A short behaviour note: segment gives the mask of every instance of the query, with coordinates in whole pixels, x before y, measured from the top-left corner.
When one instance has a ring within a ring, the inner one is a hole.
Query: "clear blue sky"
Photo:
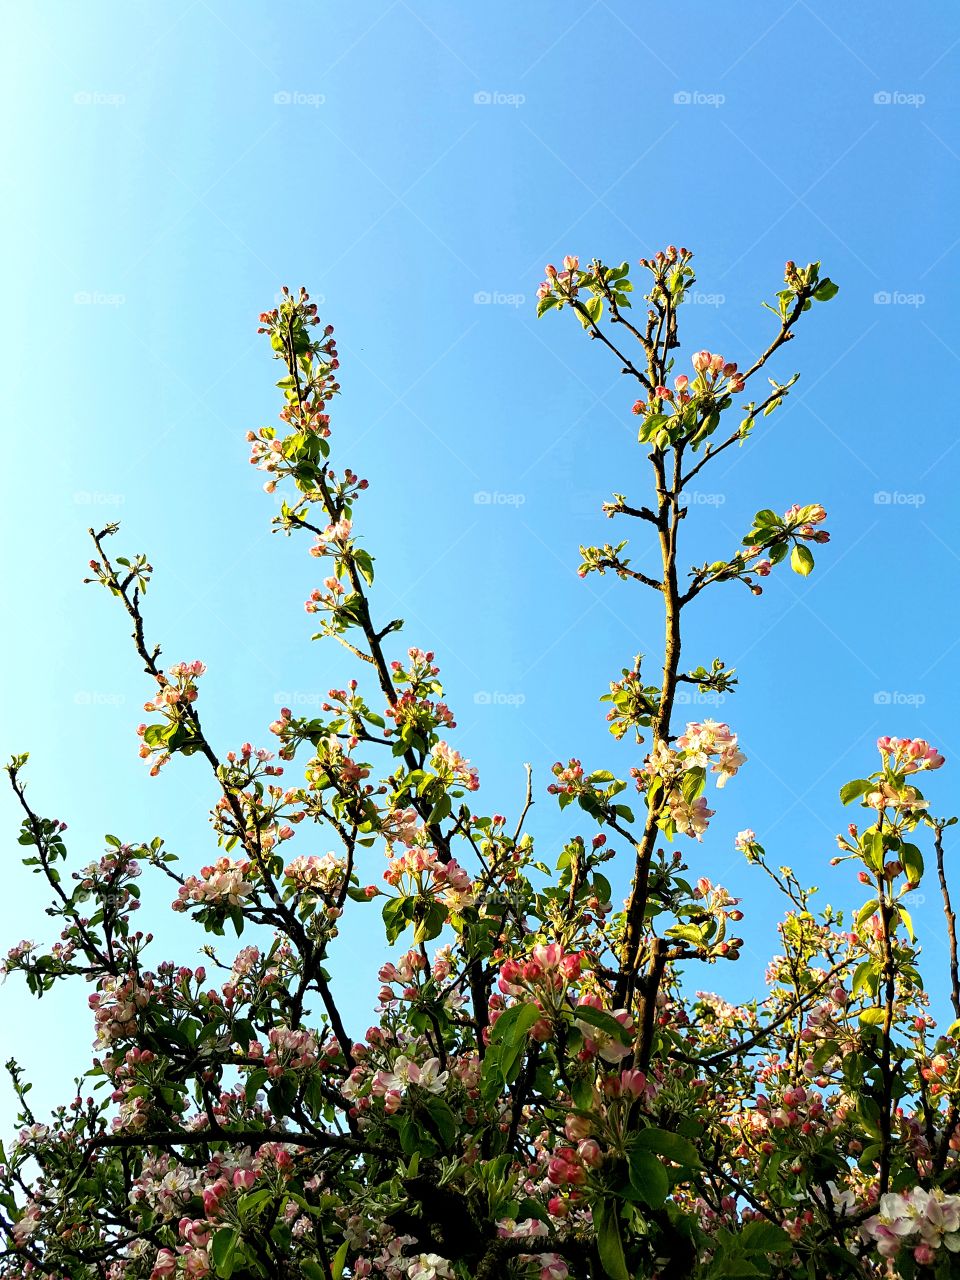
[[[626,773],[637,753],[609,738],[597,698],[635,652],[659,647],[657,601],[611,579],[577,579],[577,545],[613,536],[598,507],[614,488],[644,501],[646,468],[629,411],[634,391],[566,315],[535,321],[533,297],[545,263],[568,253],[634,260],[671,241],[696,249],[701,299],[683,316],[686,352],[705,346],[742,362],[770,333],[758,301],[778,287],[785,258],[822,260],[843,291],[811,316],[775,371],[804,371],[796,394],[763,435],[707,472],[688,523],[687,564],[733,550],[757,507],[823,501],[834,538],[808,582],[780,573],[758,602],[738,588],[712,592],[687,634],[690,663],[722,657],[743,679],[722,712],[739,732],[751,763],[726,790],[705,844],[683,843],[696,869],[746,896],[748,949],[735,972],[712,970],[696,982],[744,993],[759,984],[779,904],[731,851],[737,829],[754,826],[776,862],[788,862],[839,906],[856,898],[846,869],[830,873],[840,783],[874,766],[877,733],[927,735],[949,758],[929,789],[938,810],[957,806],[958,561],[955,298],[960,254],[955,215],[960,157],[956,105],[960,14],[931,0],[714,4],[488,0],[482,7],[432,0],[266,5],[223,0],[50,0],[6,12],[0,84],[5,106],[4,517],[3,752],[29,749],[31,794],[40,811],[66,819],[76,860],[96,856],[106,830],[132,842],[162,833],[190,871],[209,859],[211,780],[201,763],[182,760],[151,781],[136,754],[135,727],[147,689],[121,615],[104,593],[82,585],[88,524],[120,517],[127,549],[148,551],[157,570],[147,625],[170,661],[202,656],[204,724],[222,751],[248,738],[266,745],[278,702],[312,698],[347,674],[337,650],[311,643],[302,601],[317,579],[317,561],[267,531],[271,503],[248,461],[243,432],[275,420],[274,366],[253,330],[281,284],[307,284],[339,331],[344,393],[335,411],[336,457],[372,480],[358,521],[378,564],[377,615],[407,618],[406,642],[437,649],[460,726],[455,741],[480,767],[485,810],[516,811],[527,759],[536,769],[535,829],[548,858],[579,825],[543,795],[551,761],[572,755]],[[0,990],[0,1041],[38,1077],[40,1102],[71,1095],[62,1074],[85,1063],[92,1028],[82,989],[31,1003],[15,979]],[[5,794],[0,809],[8,867],[0,910],[2,945],[45,934],[36,886],[17,864],[17,814]],[[372,916],[360,917],[338,959],[358,1010],[373,978]],[[192,959],[199,937],[166,912],[149,913],[176,955]],[[945,961],[932,889],[915,913],[933,962]],[[516,496],[483,504],[476,493]]]

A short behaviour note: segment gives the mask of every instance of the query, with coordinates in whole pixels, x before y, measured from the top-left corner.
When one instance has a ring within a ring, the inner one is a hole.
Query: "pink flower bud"
[[[589,1168],[595,1168],[599,1166],[602,1161],[603,1155],[602,1151],[596,1140],[588,1138],[580,1142],[577,1149],[579,1157],[583,1164]]]
[[[572,1141],[578,1141],[589,1136],[591,1129],[591,1123],[588,1117],[569,1113],[564,1124],[565,1135]]]

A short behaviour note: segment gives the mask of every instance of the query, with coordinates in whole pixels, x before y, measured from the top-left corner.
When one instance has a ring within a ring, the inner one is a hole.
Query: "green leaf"
[[[924,861],[921,851],[918,846],[910,843],[904,843],[899,853],[899,859],[903,866],[908,881],[912,884],[919,884],[924,872]]]
[[[664,1204],[670,1188],[670,1181],[666,1170],[656,1155],[635,1146],[628,1155],[631,1186],[650,1208],[658,1208]]]
[[[490,1039],[491,1044],[502,1044],[509,1049],[524,1041],[529,1030],[542,1014],[534,1003],[524,1003],[511,1006],[499,1017],[491,1032]]]
[[[818,301],[828,301],[835,297],[839,291],[839,286],[834,283],[831,279],[826,278],[818,285],[813,294],[814,299]]]
[[[864,1148],[858,1160],[858,1165],[863,1172],[870,1174],[875,1175],[876,1171],[874,1166],[880,1154],[882,1148],[880,1143],[874,1143]]]
[[[274,1193],[269,1187],[243,1195],[238,1201],[237,1208],[241,1220],[245,1223],[256,1216],[260,1209],[273,1199]]]
[[[448,1150],[452,1148],[456,1140],[459,1126],[452,1110],[442,1098],[430,1096],[425,1101],[425,1109],[433,1123],[443,1146]]]
[[[441,797],[434,805],[428,817],[427,821],[429,825],[434,825],[440,822],[450,815],[452,808],[452,803],[449,795],[445,793]]]
[[[331,1265],[331,1274],[332,1280],[341,1280],[348,1253],[348,1242],[344,1241],[333,1258]]]
[[[354,551],[354,560],[358,569],[366,581],[369,586],[373,585],[374,578],[373,559],[369,553],[364,550],[358,549]]]
[[[233,1228],[225,1227],[218,1230],[213,1237],[211,1244],[211,1254],[218,1276],[225,1280],[232,1276],[236,1260],[236,1250],[239,1239],[239,1232]]]
[[[612,1280],[631,1280],[624,1254],[618,1207],[615,1201],[605,1198],[593,1205],[594,1221],[597,1237],[597,1246],[605,1275]]]
[[[862,927],[865,922],[876,912],[879,906],[879,901],[876,899],[872,899],[863,905],[857,915],[856,926],[858,930]]]
[[[847,805],[857,798],[873,788],[875,784],[870,779],[858,779],[845,783],[840,790],[840,799],[842,804]]]
[[[386,929],[387,940],[390,945],[394,943],[410,921],[412,906],[411,900],[405,897],[387,899],[382,909],[382,915]]]
[[[596,1028],[625,1045],[629,1045],[632,1040],[632,1036],[616,1018],[608,1012],[596,1009],[588,1005],[579,1005],[572,1011],[572,1015],[575,1020]]]
[[[859,1018],[861,1025],[874,1026],[883,1025],[887,1013],[883,1007],[868,1007],[861,1012]]]
[[[863,960],[855,969],[851,985],[851,996],[855,997],[862,988],[869,991],[871,995],[875,995],[877,972],[876,966],[872,960]]]
[[[880,1125],[881,1115],[878,1104],[871,1098],[865,1095],[861,1095],[856,1104],[856,1112],[870,1136],[877,1138],[881,1137],[881,1129]]]
[[[427,909],[420,920],[416,924],[414,935],[414,941],[416,945],[433,939],[440,935],[447,921],[447,909],[444,904],[435,900]]]
[[[692,1142],[671,1131],[651,1127],[642,1130],[636,1135],[635,1142],[638,1149],[652,1152],[665,1157],[686,1168],[699,1168],[701,1161],[698,1153]]]
[[[293,1103],[297,1093],[296,1083],[290,1074],[278,1078],[267,1090],[268,1105],[273,1115],[279,1119],[288,1113]]]
[[[594,296],[586,302],[582,304],[582,309],[593,323],[597,324],[601,318],[603,310],[603,302],[602,298],[598,296]],[[581,321],[584,323],[584,327],[588,327],[586,321]]]
[[[612,901],[612,888],[607,878],[598,872],[594,872],[592,878],[593,887],[594,893],[600,903],[604,904]]]
[[[911,915],[903,906],[897,904],[896,909],[908,933],[911,943],[915,942],[916,938]]]
[[[269,1078],[267,1070],[263,1068],[259,1068],[252,1071],[245,1081],[245,1096],[248,1105],[252,1105],[258,1092],[264,1085]]]
[[[791,554],[790,561],[791,567],[794,571],[802,576],[807,576],[812,570],[814,566],[814,559],[809,549],[800,544],[795,545]]]
[[[758,1253],[785,1253],[792,1247],[790,1239],[786,1232],[773,1222],[756,1220],[746,1224],[740,1234],[741,1244],[746,1251]]]

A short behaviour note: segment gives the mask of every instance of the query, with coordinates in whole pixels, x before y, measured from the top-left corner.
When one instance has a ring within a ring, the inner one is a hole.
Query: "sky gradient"
[[[633,262],[670,242],[695,249],[699,284],[680,321],[685,355],[704,346],[742,363],[765,344],[774,322],[758,305],[779,287],[785,258],[821,261],[842,292],[810,314],[771,372],[803,375],[787,406],[745,447],[705,471],[686,522],[684,566],[730,553],[759,507],[823,502],[833,538],[808,581],[780,572],[757,601],[739,587],[712,590],[691,614],[684,652],[690,666],[721,656],[742,678],[736,697],[690,716],[719,715],[738,731],[750,763],[723,793],[705,843],[682,842],[693,868],[745,897],[747,949],[736,968],[699,974],[695,983],[742,995],[759,987],[780,903],[732,849],[744,826],[838,907],[860,901],[849,869],[829,870],[842,782],[875,768],[878,733],[927,736],[949,759],[927,789],[937,812],[957,809],[960,522],[956,509],[957,433],[949,388],[957,376],[959,11],[928,0],[751,2],[729,9],[701,3],[391,0],[263,6],[240,0],[42,0],[6,13],[0,82],[5,108],[4,505],[3,753],[30,750],[30,796],[41,813],[66,819],[74,866],[99,855],[104,831],[134,843],[161,833],[190,873],[212,857],[211,780],[200,761],[178,760],[153,781],[136,755],[135,727],[150,687],[132,651],[124,618],[105,592],[82,586],[89,525],[122,520],[117,552],[148,551],[157,573],[147,601],[148,634],[169,660],[204,659],[203,722],[216,748],[266,744],[279,705],[308,708],[352,672],[333,643],[312,644],[303,602],[319,575],[305,547],[269,534],[272,501],[247,459],[244,431],[275,421],[277,372],[254,328],[282,284],[307,285],[339,336],[343,393],[334,410],[334,459],[371,479],[356,524],[379,570],[372,603],[380,619],[406,618],[405,643],[436,649],[459,726],[451,740],[480,768],[482,811],[517,812],[527,760],[535,769],[534,831],[549,862],[569,834],[593,830],[544,794],[551,762],[574,755],[624,776],[639,753],[610,739],[597,698],[635,653],[659,654],[659,603],[636,586],[576,575],[578,545],[615,537],[599,506],[615,489],[647,502],[647,468],[629,409],[636,393],[566,312],[536,321],[534,294],[545,264],[569,253]],[[85,1065],[93,1026],[80,985],[33,1003],[15,978],[1,988],[0,1046],[36,1077],[38,1106],[72,1096],[66,1076]],[[8,866],[0,909],[0,947],[44,935],[43,895],[18,862],[16,807],[1,795],[0,830]],[[359,910],[334,959],[362,1031],[377,965],[376,921]],[[158,883],[148,915],[168,954],[193,963],[202,937],[164,909],[170,888]],[[932,963],[945,965],[942,921],[931,891],[912,910]],[[642,529],[628,528],[638,565],[651,564]],[[0,1087],[0,1130],[12,1123],[11,1095]]]

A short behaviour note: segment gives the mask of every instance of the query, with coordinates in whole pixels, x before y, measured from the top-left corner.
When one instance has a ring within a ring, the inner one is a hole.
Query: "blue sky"
[[[775,942],[776,897],[731,852],[735,831],[752,825],[771,853],[841,906],[857,900],[847,869],[829,871],[841,783],[874,767],[877,733],[927,735],[949,758],[928,789],[936,809],[949,810],[956,796],[958,580],[955,293],[960,255],[955,216],[960,149],[955,123],[960,14],[930,1],[742,3],[733,10],[703,3],[387,0],[266,6],[222,0],[48,0],[7,13],[3,58],[6,292],[3,320],[5,593],[3,752],[31,750],[30,793],[40,811],[66,819],[76,861],[95,857],[108,830],[131,842],[162,834],[190,871],[210,858],[210,780],[201,763],[182,760],[151,781],[136,754],[135,728],[148,687],[111,599],[83,585],[87,525],[121,518],[123,547],[148,551],[156,568],[147,625],[169,660],[204,658],[203,721],[220,750],[266,734],[281,702],[304,705],[349,674],[338,650],[312,644],[302,602],[317,579],[317,561],[267,530],[272,503],[248,461],[243,432],[275,420],[274,370],[255,321],[282,284],[306,284],[338,331],[344,392],[334,414],[336,457],[372,481],[358,524],[378,563],[375,610],[407,618],[406,642],[436,649],[459,724],[455,742],[480,768],[485,811],[515,812],[529,760],[538,786],[533,826],[548,859],[580,825],[543,794],[551,761],[574,755],[625,774],[638,755],[609,738],[597,698],[637,651],[658,652],[657,600],[612,579],[577,579],[578,546],[614,536],[598,506],[615,489],[646,501],[646,467],[629,410],[635,392],[566,314],[534,320],[534,294],[545,263],[568,253],[632,261],[671,241],[697,251],[698,298],[682,318],[685,352],[706,347],[743,362],[771,332],[759,302],[779,286],[784,259],[821,259],[842,293],[811,314],[773,372],[804,376],[767,431],[705,472],[687,526],[686,564],[732,551],[758,507],[822,501],[833,536],[810,580],[777,574],[759,601],[734,588],[709,592],[686,633],[689,664],[721,657],[740,672],[740,691],[722,707],[751,761],[725,792],[704,845],[683,842],[694,868],[746,897],[748,948],[736,970],[712,970],[695,981],[741,995],[756,988]],[[38,1081],[39,1103],[71,1095],[64,1075],[87,1061],[91,1020],[78,987],[33,1004],[12,980],[0,992],[3,1054],[15,1051]],[[0,940],[45,936],[41,896],[18,862],[16,809],[3,794],[0,811],[9,866],[0,907]],[[361,913],[344,933],[338,962],[359,1031],[376,961],[374,919]],[[170,952],[189,960],[201,939],[159,906],[148,913]],[[914,911],[932,965],[946,967],[931,890]],[[641,562],[644,530],[627,529]]]

